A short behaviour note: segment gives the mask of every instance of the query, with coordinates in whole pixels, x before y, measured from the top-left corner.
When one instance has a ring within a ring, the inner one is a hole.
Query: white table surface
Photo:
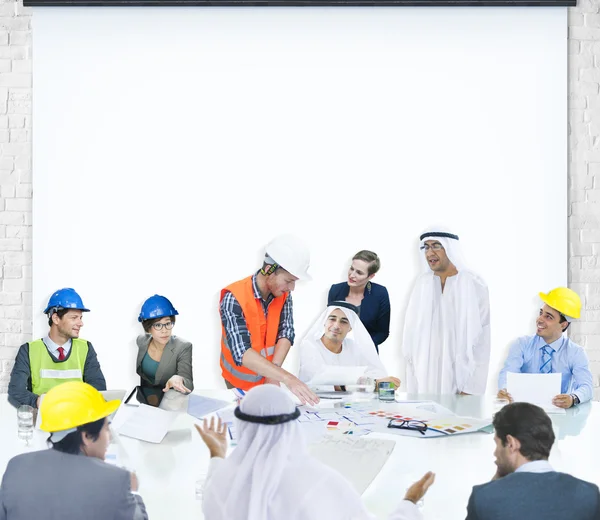
[[[368,435],[396,440],[395,449],[380,473],[362,496],[367,508],[379,518],[386,518],[404,494],[407,487],[429,470],[436,472],[436,482],[426,495],[423,512],[428,520],[449,520],[465,518],[468,499],[473,485],[488,482],[495,473],[493,434],[478,433],[438,438],[414,438],[397,435],[372,433]],[[116,435],[108,452],[117,453],[120,464],[136,471],[140,482],[140,492],[146,504],[150,519],[198,520],[203,518],[200,501],[195,499],[195,481],[205,473],[209,457],[208,451],[193,426],[198,420],[182,412],[161,444],[152,444]],[[551,454],[550,461],[554,468],[600,485],[600,448],[600,403],[592,402],[567,410],[566,415],[552,417],[557,439]],[[0,399],[0,438],[2,445],[0,456],[0,469],[3,473],[9,459],[16,454],[44,448],[47,434],[36,430],[29,448],[17,438],[16,410],[7,401],[5,394]],[[432,399],[461,416],[491,417],[493,410],[493,396],[415,396],[398,393],[396,399]],[[195,391],[194,393],[234,402],[232,393],[226,390]],[[379,409],[400,406],[393,403],[384,403],[374,399],[373,406]]]

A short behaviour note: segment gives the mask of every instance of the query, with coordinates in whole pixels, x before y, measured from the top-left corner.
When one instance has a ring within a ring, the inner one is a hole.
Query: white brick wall
[[[6,391],[10,372],[18,346],[30,338],[32,331],[31,289],[31,209],[32,195],[31,172],[31,101],[32,97],[31,50],[31,9],[22,7],[22,2],[0,0],[0,282],[2,286],[0,294],[0,391]]]
[[[18,345],[30,339],[32,330],[31,281],[31,99],[32,95],[31,52],[31,10],[23,7],[21,1],[0,0],[0,259],[2,291],[0,295],[0,391],[6,391],[8,377]],[[597,259],[600,245],[600,0],[578,0],[578,7],[569,10],[569,227],[569,278],[571,286],[583,297],[585,308],[583,319],[572,327],[571,337],[587,349],[596,379],[600,378],[600,264]]]
[[[600,263],[597,258],[600,251],[600,2],[596,0],[578,0],[578,7],[569,9],[569,223],[569,285],[580,294],[585,304],[582,319],[572,325],[571,338],[586,348],[596,385],[600,383]],[[600,389],[596,389],[595,399],[600,399]]]

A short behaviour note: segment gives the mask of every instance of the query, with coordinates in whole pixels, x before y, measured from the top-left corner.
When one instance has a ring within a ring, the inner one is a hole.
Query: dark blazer
[[[529,473],[525,472],[513,473],[501,479],[473,487],[467,510],[467,520],[596,520],[600,520],[600,498],[598,486],[566,474],[552,471],[545,473]]]
[[[193,383],[192,362],[192,343],[172,335],[165,347],[157,369],[155,381],[150,381],[143,373],[141,367],[142,361],[147,351],[151,338],[151,334],[144,334],[137,337],[138,353],[136,367],[137,374],[140,375],[142,386],[149,386],[164,387],[169,379],[174,375],[179,375],[183,377],[184,381],[184,386],[190,390],[194,389]]]
[[[384,286],[371,282],[365,287],[364,297],[360,306],[360,319],[371,336],[378,351],[378,346],[384,342],[389,336],[390,312],[390,302],[388,292]],[[349,295],[349,286],[346,281],[331,286],[328,297],[328,305],[334,301],[343,301]]]

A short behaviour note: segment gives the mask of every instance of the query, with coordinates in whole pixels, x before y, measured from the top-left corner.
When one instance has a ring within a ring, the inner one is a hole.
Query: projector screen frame
[[[404,6],[417,7],[463,7],[467,6],[496,7],[502,6],[545,7],[573,7],[577,4],[576,0],[449,0],[353,0],[24,0],[24,6],[87,6],[92,7],[105,6],[109,7],[126,6],[160,6],[179,7],[194,6],[217,7],[255,7],[259,6],[318,7],[326,6],[349,7],[372,6],[400,7]]]

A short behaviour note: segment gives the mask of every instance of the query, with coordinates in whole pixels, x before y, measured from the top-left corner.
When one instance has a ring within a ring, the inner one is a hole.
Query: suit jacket
[[[0,520],[58,520],[75,519],[98,520],[147,520],[148,516],[142,498],[138,495],[131,493],[129,472],[98,459],[81,455],[66,454],[54,449],[48,449],[18,455],[10,460],[4,475],[0,489]]]
[[[151,334],[144,334],[137,337],[138,353],[136,367],[136,371],[140,377],[142,386],[149,386],[164,387],[169,379],[174,375],[179,375],[183,377],[185,387],[193,391],[192,356],[192,343],[172,335],[164,349],[156,374],[155,381],[150,381],[143,373],[141,367],[142,361],[147,351],[151,338]]]
[[[370,286],[365,287],[364,297],[360,306],[360,319],[369,333],[374,342],[377,347],[387,339],[389,335],[390,313],[390,302],[387,289],[381,285],[370,282]],[[331,285],[328,297],[328,305],[334,301],[343,301],[349,295],[349,286],[347,282]]]
[[[495,481],[474,487],[467,508],[467,520],[542,520],[600,520],[600,498],[598,486],[563,473],[551,471],[544,473],[517,472]]]

